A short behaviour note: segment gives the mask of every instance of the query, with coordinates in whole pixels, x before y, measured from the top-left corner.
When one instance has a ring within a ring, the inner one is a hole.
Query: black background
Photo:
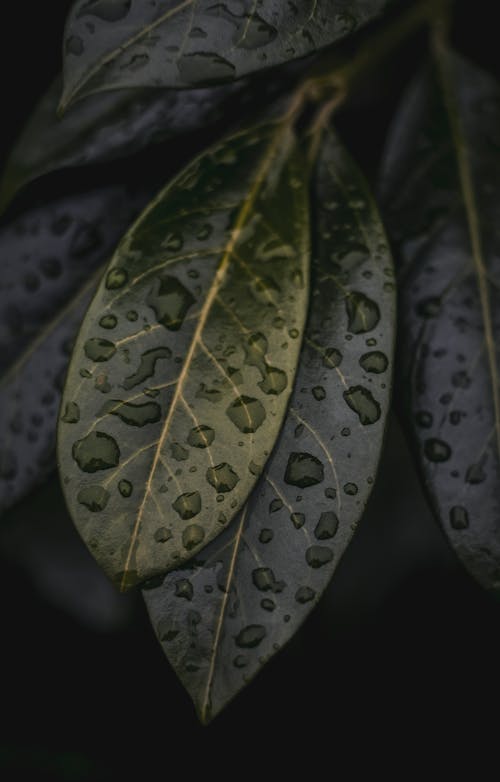
[[[367,512],[329,590],[300,633],[209,728],[199,726],[189,700],[166,661],[150,627],[140,598],[116,596],[90,559],[66,515],[55,478],[7,515],[0,528],[0,769],[8,779],[86,780],[165,777],[184,768],[192,775],[218,774],[285,775],[304,767],[312,778],[321,770],[333,777],[341,760],[350,762],[352,776],[362,761],[378,771],[393,763],[400,749],[405,751],[404,779],[413,763],[440,747],[447,761],[463,757],[474,735],[496,724],[500,689],[500,605],[476,585],[460,567],[424,501],[399,425],[392,419],[378,482]],[[68,0],[26,0],[2,5],[0,12],[1,155],[3,159],[39,95],[59,68],[62,31]],[[338,120],[345,142],[373,179],[387,128],[403,85],[425,53],[425,37],[418,35],[404,45],[404,52],[371,76]],[[499,76],[500,64],[492,2],[459,2],[455,38],[459,48]],[[61,189],[81,186],[77,174],[69,181],[57,177],[46,180],[35,195],[48,198]],[[476,763],[488,744],[485,732]]]

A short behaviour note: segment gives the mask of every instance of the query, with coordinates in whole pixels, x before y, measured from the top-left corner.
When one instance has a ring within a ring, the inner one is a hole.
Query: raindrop
[[[63,415],[61,416],[61,420],[66,423],[77,423],[80,419],[80,411],[77,403],[73,402],[68,402],[65,406]]]
[[[188,520],[196,516],[201,510],[201,497],[199,492],[189,492],[180,495],[172,505],[174,509],[178,513],[182,520]],[[191,525],[194,527],[197,525]]]
[[[105,362],[112,358],[112,357],[116,352],[115,344],[105,339],[97,338],[91,338],[86,341],[84,347],[84,351],[86,355],[91,361],[98,362]]]
[[[332,369],[337,367],[341,364],[343,356],[336,348],[328,348],[324,351],[323,358],[323,365],[327,368]]]
[[[380,317],[380,311],[377,304],[362,293],[358,292],[351,292],[346,299],[346,308],[348,319],[348,330],[354,334],[359,334],[371,331],[379,323]]]
[[[358,492],[358,488],[356,484],[352,483],[346,483],[343,487],[344,492],[349,496],[355,496]]]
[[[271,502],[269,506],[269,512],[272,513],[276,512],[282,509],[283,505],[282,499],[276,498],[271,501]]]
[[[272,599],[268,598],[265,598],[261,600],[260,604],[263,609],[267,611],[271,612],[276,609],[276,605],[275,603]]]
[[[385,372],[388,367],[388,360],[385,354],[379,351],[375,351],[364,354],[360,359],[359,363],[363,370],[369,373],[380,374]]]
[[[375,423],[379,420],[381,413],[381,409],[379,404],[373,397],[370,391],[360,386],[356,386],[349,389],[343,393],[343,397],[350,408],[358,414],[361,425],[371,425]]]
[[[432,437],[424,442],[424,453],[429,460],[436,463],[448,461],[451,456],[451,448],[446,442]]]
[[[155,541],[159,543],[164,543],[172,538],[172,534],[170,530],[165,527],[160,527],[155,531],[154,536]]]
[[[103,432],[97,431],[92,431],[88,435],[74,443],[72,450],[72,454],[80,469],[85,472],[91,473],[112,468],[118,465],[120,457],[120,451],[114,438]]]
[[[284,479],[287,484],[296,486],[303,488],[317,484],[324,480],[324,468],[322,463],[315,457],[307,453],[292,452],[289,458]]]
[[[334,537],[337,531],[339,522],[338,518],[335,513],[331,511],[327,511],[322,513],[316,526],[314,532],[316,539],[321,540],[330,539]]]
[[[78,493],[77,498],[78,502],[86,507],[92,512],[99,512],[105,509],[110,496],[108,491],[99,485],[90,485],[81,489]]]
[[[121,495],[125,498],[127,498],[131,496],[133,490],[133,486],[131,482],[125,479],[119,481],[118,485],[118,489]]]
[[[266,394],[277,395],[281,394],[287,385],[287,376],[285,372],[279,368],[266,365],[263,371],[264,379],[258,383],[261,390]]]
[[[119,267],[115,267],[108,272],[105,285],[108,290],[114,290],[122,288],[128,280],[128,274],[126,270]]]
[[[114,329],[117,324],[117,318],[113,314],[109,314],[103,316],[99,321],[100,326],[105,329]]]
[[[451,509],[450,514],[450,522],[453,529],[458,530],[463,530],[468,528],[469,524],[469,518],[467,510],[463,507],[459,506],[456,506]]]
[[[264,528],[260,531],[259,536],[259,541],[264,544],[266,544],[272,541],[274,535],[273,530],[272,530],[268,528]]]
[[[331,549],[326,547],[314,545],[308,548],[306,552],[306,560],[308,565],[316,570],[329,563],[333,560],[333,553]]]
[[[265,419],[266,413],[262,403],[257,399],[246,396],[239,396],[229,406],[226,411],[229,418],[236,427],[243,433],[253,433],[261,426]]]
[[[326,392],[323,386],[317,386],[312,389],[312,391],[313,397],[318,401],[323,401],[326,396]]]
[[[430,412],[424,411],[418,411],[415,416],[416,423],[419,427],[428,429],[432,427],[433,423],[433,416]]]
[[[295,594],[295,599],[298,603],[303,604],[307,603],[311,601],[315,598],[316,594],[315,590],[311,589],[312,588],[305,586],[301,586]]]
[[[191,601],[193,597],[194,592],[192,583],[187,579],[179,579],[175,584],[175,596]]]
[[[80,9],[77,14],[77,19],[86,16],[95,16],[107,22],[115,22],[124,18],[129,12],[131,5],[131,0],[88,0]]]
[[[231,63],[214,52],[196,52],[191,54],[184,54],[178,62],[178,68],[182,78],[187,83],[198,83],[200,72],[204,74],[204,81],[208,84],[212,82],[232,79],[234,76],[235,68]]]
[[[175,277],[164,275],[159,278],[159,283],[154,292],[149,295],[147,302],[153,309],[159,323],[169,330],[176,331],[180,329],[187,313],[190,308],[196,301],[192,294]]]
[[[205,536],[205,533],[202,527],[196,524],[192,524],[185,528],[182,534],[182,542],[185,548],[189,551],[201,544]]]
[[[286,586],[284,581],[277,581],[271,568],[262,568],[254,569],[252,573],[252,580],[257,589],[265,592],[270,591],[274,593],[281,593]]]
[[[293,524],[296,529],[299,529],[304,526],[305,520],[305,515],[302,513],[292,513],[290,517],[291,520]]]
[[[172,457],[177,461],[186,461],[189,457],[189,453],[187,449],[186,449],[178,443],[174,441],[170,446]]]
[[[207,468],[206,476],[207,480],[214,489],[218,492],[226,493],[232,491],[239,480],[239,477],[230,465],[224,462],[214,467]]]
[[[155,402],[148,402],[140,404],[136,404],[119,400],[107,400],[98,413],[98,417],[102,417],[107,414],[119,417],[121,421],[127,425],[141,427],[145,425],[157,422],[161,419],[161,407]]]
[[[169,359],[172,355],[171,350],[167,347],[157,347],[144,352],[141,357],[139,366],[135,373],[125,379],[122,385],[125,390],[129,390],[143,382],[154,375],[157,361],[161,359]]]
[[[188,436],[187,441],[190,446],[198,448],[206,448],[210,446],[214,440],[215,436],[215,431],[210,427],[205,425],[201,425],[191,429]]]
[[[236,645],[241,648],[253,648],[259,645],[266,635],[266,631],[264,627],[260,625],[249,625],[241,630],[235,638]]]

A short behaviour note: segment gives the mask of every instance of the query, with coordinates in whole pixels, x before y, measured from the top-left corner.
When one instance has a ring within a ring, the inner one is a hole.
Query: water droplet
[[[182,534],[182,541],[185,548],[189,551],[198,546],[202,543],[205,536],[205,533],[202,527],[196,524],[192,524],[185,528]]]
[[[264,627],[260,625],[249,625],[241,630],[235,638],[235,642],[238,647],[245,648],[253,648],[259,645],[266,636],[266,631]]]
[[[375,423],[379,420],[381,413],[381,409],[379,404],[374,398],[370,391],[360,386],[356,386],[349,389],[342,394],[347,404],[353,411],[357,413],[360,421],[362,425],[371,425]]]
[[[133,310],[131,310],[126,313],[126,317],[129,322],[136,322],[138,319],[138,315],[137,311]]]
[[[187,313],[196,300],[189,290],[176,278],[168,275],[163,275],[159,279],[154,291],[147,297],[147,304],[151,306],[159,323],[169,330],[176,331],[180,329]]]
[[[160,543],[164,543],[172,538],[172,532],[165,527],[159,527],[154,534],[154,538],[156,542]]]
[[[301,586],[297,591],[295,595],[295,600],[301,604],[305,604],[315,599],[316,594],[315,590],[314,590],[307,586]]]
[[[189,453],[187,449],[186,449],[178,443],[174,441],[170,446],[172,457],[177,461],[186,461],[189,457]]]
[[[119,417],[121,421],[127,425],[141,427],[149,424],[158,422],[161,418],[161,407],[155,402],[149,402],[137,404],[114,399],[112,400],[107,400],[98,412],[98,417],[102,417],[109,414]]]
[[[314,531],[316,539],[321,540],[330,539],[334,537],[338,528],[339,520],[335,513],[331,511],[322,512]]]
[[[84,351],[86,355],[91,361],[98,362],[105,362],[112,358],[112,357],[116,352],[115,344],[105,339],[97,338],[91,338],[86,341],[84,347]]]
[[[122,288],[128,280],[128,274],[126,270],[119,267],[115,267],[108,272],[105,285],[108,290],[114,290]]]
[[[261,600],[260,604],[263,609],[269,612],[271,612],[275,610],[276,606],[275,601],[269,598],[265,598]]]
[[[61,420],[66,423],[71,423],[69,424],[77,423],[80,419],[80,413],[79,406],[74,402],[68,402],[65,406],[63,416],[62,414]]]
[[[213,443],[215,436],[215,431],[210,427],[205,425],[201,425],[191,429],[188,436],[187,441],[190,446],[198,448],[207,448]]]
[[[102,317],[99,321],[100,326],[105,329],[114,329],[117,324],[117,319],[115,315],[111,314],[107,314]]]
[[[312,391],[313,397],[318,401],[323,401],[326,397],[326,392],[323,386],[317,386],[312,389]]]
[[[274,535],[273,530],[272,530],[268,528],[264,528],[260,531],[259,536],[259,540],[262,544],[266,544],[272,541]]]
[[[463,507],[459,506],[456,506],[451,509],[450,514],[450,522],[453,529],[458,530],[463,530],[469,528],[469,518],[467,510]]]
[[[109,492],[103,487],[99,485],[91,485],[83,487],[78,493],[77,498],[78,502],[86,507],[92,512],[99,512],[105,509],[110,496]]]
[[[419,427],[428,429],[432,427],[433,423],[433,418],[432,414],[426,411],[418,411],[415,416],[416,423]]]
[[[197,52],[190,54],[184,54],[178,61],[178,68],[183,81],[187,83],[199,83],[199,73],[204,73],[204,80],[207,84],[224,80],[231,80],[234,76],[235,68],[231,63],[220,56],[215,52]]]
[[[470,484],[475,485],[480,484],[486,480],[486,474],[483,468],[482,463],[477,463],[469,466],[466,473],[466,482]]]
[[[133,486],[131,482],[125,479],[119,481],[118,485],[118,489],[121,495],[125,498],[127,498],[131,496],[133,490]]]
[[[385,354],[379,351],[375,351],[364,354],[360,359],[359,363],[363,370],[369,373],[380,374],[385,372],[388,367],[388,360]]]
[[[229,418],[236,427],[243,433],[253,433],[261,426],[265,419],[266,413],[262,403],[257,399],[246,396],[239,396],[229,406],[226,411]]]
[[[289,458],[284,479],[287,484],[297,486],[303,488],[317,484],[324,480],[324,468],[322,463],[315,457],[307,453],[292,452]]]
[[[118,465],[120,457],[120,451],[114,438],[103,432],[97,431],[93,431],[83,438],[75,442],[72,449],[72,454],[80,469],[85,472],[91,473],[112,468]]]
[[[135,373],[125,379],[122,385],[125,390],[129,390],[143,382],[154,375],[157,361],[161,359],[167,359],[171,357],[172,353],[168,347],[157,347],[144,352],[141,357],[139,366]]]
[[[283,503],[281,499],[277,498],[274,498],[269,505],[269,512],[272,513],[279,511],[283,507]]]
[[[224,462],[214,467],[208,468],[206,474],[207,480],[211,486],[213,486],[217,492],[227,493],[233,490],[240,478],[230,465]]]
[[[424,452],[426,457],[431,461],[436,463],[448,461],[451,456],[451,449],[449,445],[443,441],[435,438],[432,438],[425,441],[424,446]]]
[[[191,601],[193,597],[194,592],[192,583],[187,579],[179,579],[175,584],[175,596]]]
[[[330,369],[338,367],[341,364],[343,356],[336,348],[328,348],[324,351],[323,358],[323,364],[325,367]]]
[[[281,394],[287,385],[287,376],[284,371],[276,367],[266,365],[263,371],[264,379],[258,383],[261,390],[266,394],[278,395]]]
[[[346,299],[346,308],[348,319],[348,328],[351,333],[358,334],[369,332],[380,322],[380,311],[378,305],[362,293],[358,292],[351,292]]]
[[[320,568],[329,563],[333,560],[333,553],[331,549],[326,547],[314,545],[308,548],[306,552],[306,561],[309,566],[315,569]]]
[[[252,580],[257,589],[265,592],[270,591],[274,593],[281,593],[286,586],[284,581],[277,581],[271,568],[262,568],[254,569],[252,573]]]
[[[305,522],[305,515],[302,513],[292,513],[290,517],[291,520],[293,524],[296,529],[299,529],[304,526]]]
[[[358,492],[358,488],[356,484],[352,483],[346,483],[343,487],[344,492],[349,496],[355,496]]]
[[[178,513],[182,520],[188,520],[196,516],[201,510],[201,497],[199,492],[189,492],[180,495],[172,505],[174,509]]]

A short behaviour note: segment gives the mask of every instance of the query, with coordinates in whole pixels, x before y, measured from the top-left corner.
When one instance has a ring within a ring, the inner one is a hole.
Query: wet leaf
[[[44,479],[55,466],[55,429],[63,380],[73,340],[97,282],[96,275],[144,201],[144,195],[132,194],[122,187],[109,187],[102,190],[67,197],[30,210],[0,231],[0,252],[2,259],[2,275],[0,281],[0,430],[2,434],[0,446],[0,511],[11,505]],[[108,214],[113,214],[112,224],[107,219]]]
[[[65,31],[64,91],[61,105],[63,109],[77,98],[86,94],[117,88],[144,86],[182,87],[231,81],[254,71],[287,62],[314,52],[353,32],[381,12],[387,0],[303,0],[296,2],[265,0],[257,5],[253,0],[244,0],[215,3],[210,0],[165,0],[157,4],[142,0],[106,3],[102,0],[77,0],[70,14]]]
[[[154,628],[166,654],[190,694],[202,721],[209,722],[292,636],[323,593],[359,521],[374,482],[389,404],[395,307],[392,263],[380,220],[363,179],[330,131],[320,154],[316,187],[317,208],[314,224],[316,250],[312,278],[312,303],[289,412],[275,449],[248,504],[230,528],[186,566],[167,575],[161,586],[152,584],[143,592]]]
[[[224,123],[241,121],[250,108],[272,101],[291,84],[297,69],[288,68],[278,79],[253,78],[234,84],[192,90],[138,89],[124,90],[89,96],[81,101],[62,118],[57,118],[57,105],[61,91],[62,79],[57,79],[36,107],[11,154],[3,173],[0,197],[0,208],[4,208],[20,188],[29,182],[54,170],[103,162],[132,155],[147,147],[198,131]]]
[[[401,260],[401,354],[404,373],[401,389],[425,481],[445,533],[466,567],[484,586],[498,591],[500,587],[500,539],[497,532],[500,516],[500,410],[499,387],[500,306],[500,230],[497,213],[500,200],[500,89],[490,76],[438,43],[434,63],[410,90],[396,119],[385,160],[383,193],[390,228]]]
[[[60,421],[59,456],[67,503],[83,538],[110,577],[123,589],[180,565],[222,531],[244,503],[277,437],[290,393],[304,325],[308,294],[309,243],[306,168],[288,118],[248,130],[218,144],[187,167],[154,201],[119,246],[79,333],[66,384],[63,408],[78,405],[79,421]],[[100,376],[104,387],[95,390]]]

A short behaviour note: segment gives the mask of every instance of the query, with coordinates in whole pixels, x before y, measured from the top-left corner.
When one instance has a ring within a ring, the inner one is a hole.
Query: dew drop
[[[314,569],[318,569],[329,563],[333,560],[333,553],[331,549],[326,547],[314,545],[308,548],[306,552],[306,561],[309,566]]]
[[[121,495],[125,498],[127,498],[131,496],[133,490],[133,486],[131,482],[125,479],[119,481],[118,485],[118,489]]]
[[[187,579],[179,579],[175,584],[175,596],[191,601],[193,597],[194,592],[192,583]]]
[[[147,301],[154,311],[158,322],[167,329],[173,331],[178,331],[181,327],[187,313],[190,308],[196,301],[191,292],[176,278],[168,275],[164,275],[159,278],[159,282],[154,291],[148,296]]]
[[[205,536],[205,533],[202,527],[196,524],[192,524],[185,528],[182,534],[182,542],[185,548],[189,551],[201,544]]]
[[[287,376],[284,371],[276,367],[266,365],[264,371],[264,379],[258,383],[259,387],[265,394],[278,395],[283,392],[287,385]]]
[[[469,518],[467,510],[461,506],[456,506],[451,509],[450,514],[450,522],[453,529],[458,530],[463,530],[469,528]]]
[[[63,415],[61,416],[61,420],[66,423],[71,423],[69,424],[77,423],[80,419],[80,413],[79,406],[74,402],[68,402],[65,406]]]
[[[378,374],[384,373],[388,367],[388,360],[385,354],[379,351],[374,351],[365,354],[360,358],[359,363],[363,370],[369,373]]]
[[[120,451],[114,438],[103,432],[97,431],[93,431],[73,444],[72,454],[80,469],[85,472],[91,473],[112,468],[118,465],[120,457]]]
[[[99,324],[102,328],[110,330],[115,328],[117,324],[117,319],[115,315],[111,314],[106,314],[99,320]]]
[[[426,457],[431,461],[435,463],[446,462],[451,456],[451,447],[445,442],[435,438],[430,438],[424,442],[424,452]]]
[[[290,517],[291,520],[293,524],[296,529],[299,529],[303,527],[305,523],[305,515],[302,513],[292,513]]]
[[[183,520],[188,520],[196,516],[201,510],[201,497],[199,492],[188,492],[180,495],[175,501],[172,506]]]
[[[276,580],[272,569],[264,567],[265,568],[258,568],[253,570],[252,575],[252,579],[253,583],[259,591],[278,593],[282,592],[285,587],[285,582]]]
[[[351,333],[358,334],[369,332],[380,322],[380,311],[378,305],[362,293],[358,292],[351,292],[346,299],[346,308],[348,319],[348,328]]]
[[[128,280],[128,274],[126,270],[119,267],[115,267],[108,272],[105,285],[108,290],[114,290],[122,288]]]
[[[99,512],[105,509],[110,496],[109,492],[103,487],[99,485],[91,485],[83,487],[78,493],[77,498],[78,502],[86,507],[92,512]]]
[[[326,397],[326,392],[323,386],[317,386],[312,389],[312,391],[313,397],[318,401],[323,401]]]
[[[246,396],[239,396],[229,406],[226,411],[229,418],[234,425],[243,433],[253,433],[261,426],[265,419],[266,413],[262,403],[257,399]]]
[[[266,629],[261,625],[249,625],[241,630],[236,637],[235,640],[236,645],[241,648],[253,648],[259,645],[266,636]]]
[[[341,364],[343,356],[336,348],[328,348],[324,351],[323,358],[323,365],[327,368],[332,369],[337,367]]]
[[[230,465],[224,462],[214,467],[208,468],[206,474],[207,481],[212,485],[217,492],[227,493],[233,490],[240,478]]]
[[[379,404],[374,398],[370,391],[360,386],[356,386],[349,389],[342,394],[347,404],[353,411],[357,413],[360,421],[362,425],[371,425],[375,423],[379,420],[381,413],[381,409]]]
[[[97,338],[90,338],[85,342],[84,351],[86,355],[91,361],[98,362],[105,362],[112,358],[112,357],[116,352],[115,344],[105,339]]]
[[[259,540],[262,544],[266,544],[272,541],[274,535],[273,530],[272,530],[268,528],[264,528],[260,531],[259,536]]]
[[[322,512],[314,531],[315,537],[319,540],[324,540],[333,538],[337,532],[339,521],[335,513],[331,511]]]
[[[292,452],[288,461],[284,479],[287,484],[303,488],[317,484],[324,480],[324,468],[322,463],[315,457],[307,453]]]
[[[315,599],[316,593],[313,589],[307,586],[302,586],[296,591],[295,596],[295,600],[300,604],[305,604]]]
[[[198,448],[208,448],[213,442],[215,437],[215,433],[213,429],[206,425],[201,425],[191,429],[188,436],[187,441],[190,446]]]

